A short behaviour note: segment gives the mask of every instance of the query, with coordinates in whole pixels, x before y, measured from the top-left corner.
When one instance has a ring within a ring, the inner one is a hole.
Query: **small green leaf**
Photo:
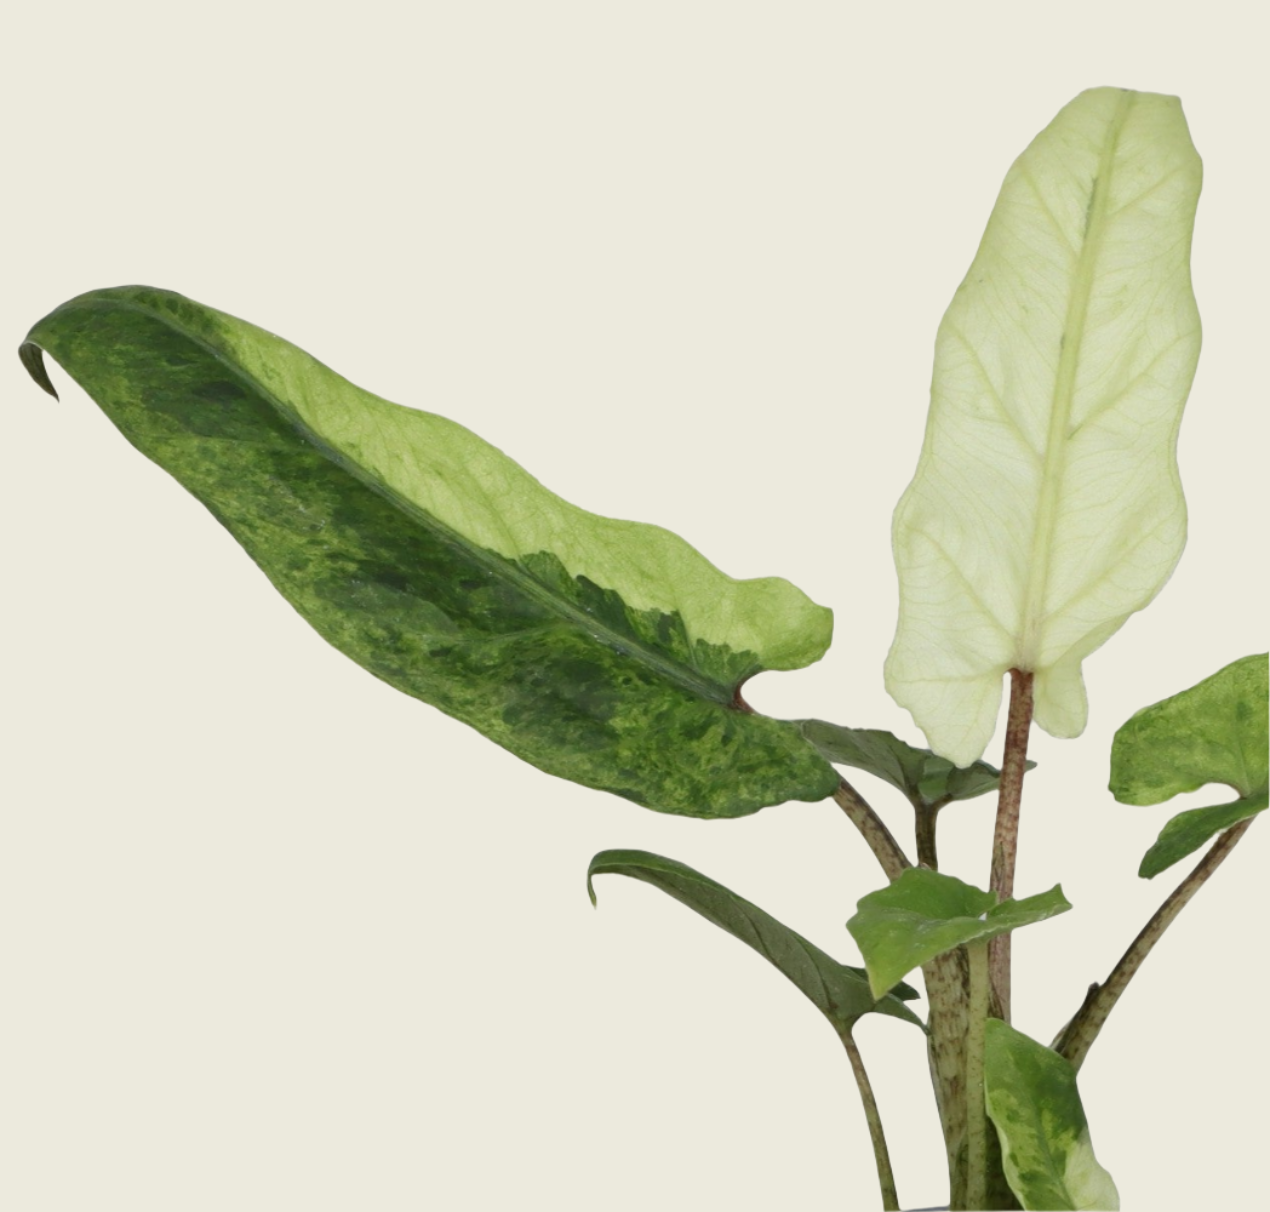
[[[1270,656],[1262,653],[1241,658],[1196,685],[1140,711],[1117,731],[1112,745],[1110,789],[1119,802],[1138,805],[1156,804],[1211,783],[1229,784],[1245,799],[1267,790],[1268,771],[1267,740],[1270,730],[1267,702]]]
[[[916,806],[930,807],[951,801],[971,799],[994,789],[999,785],[1000,771],[986,762],[977,761],[967,768],[960,768],[929,750],[915,748],[884,730],[848,728],[818,720],[807,720],[802,725],[803,734],[828,761],[861,769],[882,779],[898,789]],[[1028,761],[1027,768],[1032,769],[1036,762]]]
[[[1195,686],[1139,711],[1117,731],[1112,744],[1110,790],[1119,802],[1140,805],[1155,804],[1212,783],[1230,785],[1241,797],[1232,803],[1184,811],[1170,819],[1140,864],[1139,876],[1150,879],[1201,847],[1215,834],[1264,810],[1267,806],[1270,724],[1267,698],[1270,687],[1270,660],[1266,653],[1240,658]]]
[[[925,1029],[923,1022],[902,1003],[918,996],[913,988],[901,983],[883,997],[874,999],[864,969],[841,964],[762,910],[708,877],[677,861],[639,850],[608,850],[595,855],[588,870],[588,893],[595,904],[594,875],[612,873],[629,876],[657,887],[752,948],[769,961],[812,1001],[839,1033],[848,1031],[863,1014],[874,1012],[901,1018]]]
[[[907,869],[892,884],[860,899],[857,914],[846,924],[864,956],[872,993],[879,998],[909,972],[948,950],[975,941],[982,941],[1070,910],[1059,885],[1045,893],[1020,900],[997,902],[995,894],[978,889],[951,876],[920,867]]]
[[[1025,1210],[1110,1210],[1119,1210],[1119,1197],[1113,1179],[1094,1157],[1088,1125],[1078,1092],[1075,1071],[1067,1060],[1001,1021],[991,1018],[986,1025],[985,1058],[985,1094],[987,1111],[996,1128],[1001,1144],[1003,1166],[1008,1183]]]
[[[927,429],[918,468],[894,515],[893,543],[900,584],[900,620],[885,667],[887,690],[912,714],[934,750],[962,767],[981,756],[996,727],[1004,674],[1012,668],[1034,672],[1035,721],[1054,736],[1076,736],[1088,718],[1081,663],[1156,595],[1177,562],[1185,542],[1186,514],[1174,452],[1181,415],[1200,353],[1200,327],[1188,262],[1202,170],[1178,98],[1102,87],[1078,95],[1024,151],[1008,172],[974,260],[938,329]]]
[[[225,525],[297,611],[330,643],[389,684],[442,709],[543,770],[666,811],[706,817],[736,816],[791,799],[818,800],[831,794],[839,778],[802,737],[796,723],[769,719],[745,709],[737,694],[742,681],[763,669],[795,669],[818,659],[830,640],[831,614],[781,578],[736,581],[716,569],[687,543],[661,528],[591,515],[552,494],[501,452],[453,421],[390,403],[353,385],[303,351],[268,332],[168,291],[129,287],[91,292],[60,306],[31,330],[20,357],[37,382],[51,392],[41,350],[57,359],[134,446],[174,476]]]
[[[1197,850],[1218,833],[1266,809],[1270,798],[1264,790],[1258,795],[1226,804],[1184,811],[1170,819],[1164,827],[1157,840],[1144,856],[1138,872],[1140,877],[1150,879]]]

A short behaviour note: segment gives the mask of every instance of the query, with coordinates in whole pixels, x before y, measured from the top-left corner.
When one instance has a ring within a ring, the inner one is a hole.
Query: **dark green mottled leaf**
[[[907,973],[948,950],[970,942],[986,940],[1024,926],[1047,919],[1071,908],[1058,885],[1048,892],[1020,900],[997,901],[994,893],[984,891],[945,874],[920,867],[907,869],[889,885],[862,898],[847,927],[863,953],[873,995],[880,997]]]
[[[916,805],[931,807],[952,801],[970,799],[995,789],[999,784],[1000,771],[986,762],[976,760],[970,767],[960,768],[929,750],[915,748],[884,730],[848,728],[818,720],[807,720],[802,725],[804,735],[828,761],[861,769],[886,781],[902,792]],[[1026,765],[1030,769],[1036,765],[1030,760]]]
[[[1218,833],[1265,810],[1270,799],[1264,791],[1255,796],[1220,805],[1184,811],[1169,820],[1156,841],[1143,858],[1138,873],[1141,878],[1152,878],[1197,850]]]
[[[817,800],[832,793],[838,778],[791,723],[752,714],[738,699],[739,684],[762,669],[792,669],[817,660],[829,642],[832,616],[783,579],[735,581],[717,570],[685,542],[661,528],[597,517],[560,500],[499,451],[452,421],[387,402],[356,387],[280,337],[170,292],[131,287],[92,292],[67,302],[34,327],[20,353],[29,372],[50,391],[40,352],[49,352],[101,407],[132,444],[179,480],[228,528],[285,597],[328,641],[380,678],[464,721],[547,772],[663,810],[698,816],[737,816],[790,799]]]
[[[708,877],[677,861],[639,850],[608,850],[594,856],[588,871],[588,891],[595,904],[594,875],[612,873],[639,879],[666,892],[758,952],[795,984],[841,1033],[849,1030],[862,1015],[873,1012],[894,1016],[924,1027],[919,1018],[902,1003],[917,997],[916,991],[902,982],[878,1000],[872,996],[864,969],[841,964],[762,910]]]
[[[1140,805],[1156,804],[1211,783],[1227,784],[1241,796],[1235,802],[1185,811],[1170,819],[1142,861],[1138,875],[1150,879],[1199,848],[1217,833],[1265,809],[1267,804],[1270,727],[1267,699],[1270,682],[1270,661],[1265,653],[1239,659],[1193,687],[1138,712],[1117,731],[1112,745],[1110,789],[1119,802]]]
[[[991,1018],[986,1025],[984,1078],[987,1111],[996,1128],[1001,1145],[1003,1167],[1010,1186],[1025,1210],[1111,1210],[1120,1208],[1116,1185],[1094,1156],[1087,1122],[1078,1091],[1075,1071],[1067,1060],[1001,1021]]]

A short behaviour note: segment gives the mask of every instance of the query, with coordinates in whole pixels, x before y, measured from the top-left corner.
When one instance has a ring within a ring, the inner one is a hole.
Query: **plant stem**
[[[977,1209],[986,1207],[987,1183],[987,1126],[984,1087],[984,1064],[985,1036],[990,996],[989,948],[987,941],[968,944],[970,1000],[965,1060],[965,1078],[967,1162],[966,1208]]]
[[[1033,711],[1033,673],[1011,668],[1011,691],[994,836],[990,886],[1000,902],[1011,898],[1013,894],[1019,820],[1023,780],[1026,771],[1027,747]],[[1000,1007],[1003,1021],[1010,1022],[1011,957],[1010,934],[1006,933],[991,940],[989,946],[991,981],[995,1000]]]
[[[862,1101],[870,1132],[885,1212],[899,1212],[898,1196],[880,1115],[869,1079],[861,1056],[849,1028],[839,1033],[849,1058]]]
[[[845,779],[840,779],[833,797],[851,820],[851,824],[861,832],[888,879],[898,879],[903,872],[912,865],[892,834],[858,791]]]
[[[964,948],[939,955],[922,967],[929,1007],[928,1059],[945,1143],[950,1189],[950,1207],[965,1206],[966,1152],[966,1101],[964,1095],[964,1061],[968,1024],[967,969]]]
[[[912,864],[888,829],[868,803],[843,779],[833,797],[859,830],[890,880],[894,880]]]
[[[1198,864],[1165,901],[1134,940],[1103,984],[1091,986],[1082,1006],[1051,1046],[1078,1070],[1120,996],[1164,932],[1209,877],[1225,859],[1256,818],[1252,817],[1236,824],[1221,834]]]
[[[938,813],[945,801],[928,805],[916,800],[914,804],[917,853],[918,863],[933,870],[938,870],[938,858],[936,840],[936,829]]]

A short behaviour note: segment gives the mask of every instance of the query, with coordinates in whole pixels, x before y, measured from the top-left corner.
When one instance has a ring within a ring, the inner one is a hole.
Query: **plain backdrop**
[[[2,58],[4,422],[4,694],[0,876],[0,1205],[6,1212],[401,1209],[866,1209],[879,1204],[865,1125],[838,1040],[799,994],[756,956],[648,886],[608,876],[592,911],[583,886],[587,859],[606,846],[649,848],[698,866],[850,962],[845,921],[882,876],[833,803],[785,805],[736,822],[682,821],[550,778],[358,669],[308,628],[199,504],[133,451],[56,366],[57,404],[26,379],[15,348],[40,316],[83,290],[135,282],[170,288],[282,334],[369,390],[461,420],[583,507],[674,528],[734,577],[781,574],[836,611],[835,647],[815,669],[762,676],[746,692],[761,710],[919,735],[881,687],[897,607],[888,520],[915,464],[925,418],[935,326],[971,259],[1008,164],[1073,95],[1102,84],[1180,94],[1207,172],[1193,254],[1205,344],[1178,451],[1192,518],[1188,551],[1158,600],[1086,663],[1091,723],[1077,742],[1035,734],[1021,832],[1020,895],[1062,884],[1076,910],[1017,939],[1015,1025],[1048,1042],[1179,877],[1136,878],[1139,858],[1181,803],[1129,809],[1106,792],[1109,738],[1130,714],[1265,646],[1266,20],[1252,4],[378,3],[46,3],[7,16]],[[1265,827],[1257,827],[1163,941],[1114,1014],[1080,1077],[1095,1147],[1131,1210],[1248,1206],[1265,1182]],[[919,1034],[881,1019],[860,1026],[906,1207],[946,1200],[942,1152]],[[985,882],[993,803],[987,798],[946,810],[940,844],[948,871]],[[863,775],[857,783],[907,844],[907,805]]]

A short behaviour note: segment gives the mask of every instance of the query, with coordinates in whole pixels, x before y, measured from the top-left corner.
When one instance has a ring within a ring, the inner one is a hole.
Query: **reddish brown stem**
[[[1011,668],[1011,691],[1004,752],[1001,771],[990,881],[990,888],[1002,902],[1013,896],[1020,808],[1024,775],[1026,771],[1027,749],[1033,710],[1033,673]],[[1010,1021],[1011,954],[1009,933],[991,939],[989,962],[992,991],[1004,1021]]]

